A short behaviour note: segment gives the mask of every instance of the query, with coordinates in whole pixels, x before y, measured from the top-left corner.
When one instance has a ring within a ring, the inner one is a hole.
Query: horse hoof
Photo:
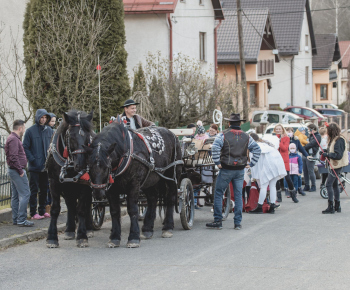
[[[172,231],[163,231],[162,234],[162,238],[171,238],[173,235]]]
[[[89,238],[93,238],[94,236],[94,231],[87,231],[87,237]]]
[[[128,240],[127,247],[128,248],[139,248],[140,246],[140,241],[138,240],[130,240],[129,242]]]
[[[153,236],[153,232],[142,232],[140,236],[141,239],[151,239]]]
[[[65,232],[64,239],[65,240],[71,240],[75,239],[75,232]]]
[[[115,248],[120,246],[120,240],[109,240],[108,245],[107,243],[108,248]]]
[[[79,239],[81,240],[77,240],[77,247],[81,248],[85,248],[89,246],[88,244],[88,240],[86,239]]]
[[[59,246],[59,244],[57,240],[47,240],[46,243],[47,248],[58,248]]]

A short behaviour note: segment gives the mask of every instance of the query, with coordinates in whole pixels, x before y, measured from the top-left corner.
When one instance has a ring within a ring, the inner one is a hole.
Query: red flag
[[[101,70],[101,66],[99,65],[98,64],[96,68],[99,72]]]

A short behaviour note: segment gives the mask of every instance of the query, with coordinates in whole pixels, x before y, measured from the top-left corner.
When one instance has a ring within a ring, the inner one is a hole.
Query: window
[[[206,37],[206,33],[204,32],[200,32],[199,37],[199,41],[200,41],[199,45],[200,51],[200,60],[202,61],[206,61],[206,51],[205,47]]]
[[[303,109],[303,111],[302,115],[309,117],[313,117],[317,115],[316,114],[309,110],[305,109]]]
[[[305,37],[305,46],[309,46],[309,35],[306,34]]]
[[[249,88],[250,102],[250,106],[254,107],[258,106],[257,95],[257,85],[255,84],[249,84]]]
[[[300,108],[293,108],[289,109],[292,110],[290,111],[298,115],[301,115],[302,109]]]
[[[320,99],[322,100],[326,100],[328,99],[327,90],[327,85],[320,85]]]
[[[262,60],[258,61],[258,76],[273,75],[274,73],[274,60]]]
[[[306,66],[305,69],[305,83],[308,84],[309,84],[309,66]]]

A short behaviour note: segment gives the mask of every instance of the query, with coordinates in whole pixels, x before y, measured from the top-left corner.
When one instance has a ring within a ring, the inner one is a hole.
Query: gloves
[[[323,153],[322,154],[323,159],[324,158],[328,158],[329,156],[329,154],[325,152]]]

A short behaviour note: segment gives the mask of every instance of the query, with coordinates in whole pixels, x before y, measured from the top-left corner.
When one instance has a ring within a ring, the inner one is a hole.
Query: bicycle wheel
[[[231,195],[230,184],[226,189],[223,196],[223,204],[222,211],[223,219],[221,220],[226,220],[229,214],[232,210]]]
[[[320,193],[321,197],[325,199],[328,199],[328,194],[327,189],[328,188],[324,187],[322,189],[321,187]]]

